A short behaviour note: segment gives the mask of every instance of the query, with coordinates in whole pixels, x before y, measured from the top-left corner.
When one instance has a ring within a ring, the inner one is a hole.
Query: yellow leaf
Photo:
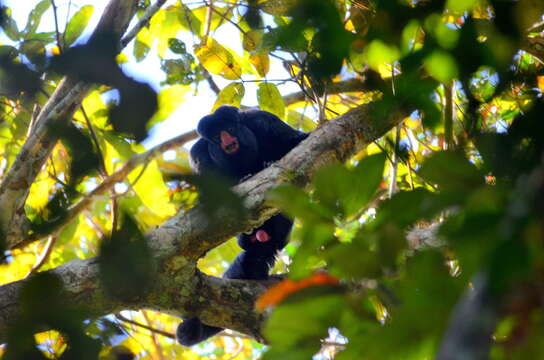
[[[133,171],[131,173],[128,177],[130,182],[135,185],[132,187],[144,205],[152,211],[156,215],[162,218],[166,218],[175,214],[175,207],[169,200],[168,188],[164,182],[156,161],[151,161],[146,166],[144,170],[140,167]]]
[[[537,76],[537,84],[538,88],[542,91],[544,91],[544,76]]]
[[[265,77],[269,71],[270,67],[270,61],[269,56],[267,52],[258,52],[250,55],[250,61],[253,66],[254,66],[258,73],[261,77]]]
[[[60,50],[58,46],[53,46],[50,50],[51,55],[60,55]]]
[[[53,189],[54,184],[54,180],[53,180],[46,176],[42,176],[44,177],[39,178],[31,185],[28,198],[27,197],[26,205],[27,205],[38,211],[42,210],[47,204],[49,199],[49,193],[50,189]]]
[[[404,119],[404,123],[408,128],[413,129],[418,129],[420,126],[420,120],[421,119],[417,118],[408,117]]]
[[[208,36],[206,43],[195,47],[195,54],[204,68],[213,74],[219,75],[227,79],[232,80],[239,79],[241,75],[241,67],[236,61],[234,55],[224,47]]]
[[[160,91],[158,96],[159,108],[150,121],[148,126],[152,126],[164,120],[170,116],[185,99],[185,95],[191,90],[191,86],[181,85],[175,85]]]
[[[105,129],[108,125],[108,111],[107,107],[102,98],[100,92],[95,90],[91,92],[87,95],[83,101],[82,106],[93,125],[101,129]],[[75,114],[75,118],[83,123],[85,122],[83,114],[79,111]]]
[[[240,107],[242,99],[245,93],[245,89],[243,84],[241,83],[234,82],[225,87],[221,91],[218,95],[215,103],[212,110],[213,111],[222,105],[230,105]]]
[[[116,56],[116,62],[119,64],[124,64],[128,62],[129,61],[128,57],[125,53],[121,53]]]

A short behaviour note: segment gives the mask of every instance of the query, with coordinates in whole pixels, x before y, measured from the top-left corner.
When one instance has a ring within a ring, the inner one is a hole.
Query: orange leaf
[[[331,285],[339,285],[339,279],[325,273],[316,273],[307,278],[300,281],[285,280],[273,286],[263,293],[256,302],[255,306],[257,310],[261,311],[269,307],[276,305],[280,303],[291,294],[312,286]]]
[[[542,91],[544,91],[544,76],[537,76],[537,84],[538,88]]]

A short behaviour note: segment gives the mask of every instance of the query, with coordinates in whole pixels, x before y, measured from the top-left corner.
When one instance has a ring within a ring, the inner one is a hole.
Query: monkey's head
[[[197,130],[200,135],[210,143],[216,145],[219,150],[224,154],[228,156],[233,156],[240,157],[242,153],[244,158],[250,159],[250,153],[255,153],[254,157],[258,151],[258,147],[257,140],[254,133],[246,126],[241,122],[240,111],[236,107],[228,106],[221,106],[213,113],[202,118],[199,122]]]

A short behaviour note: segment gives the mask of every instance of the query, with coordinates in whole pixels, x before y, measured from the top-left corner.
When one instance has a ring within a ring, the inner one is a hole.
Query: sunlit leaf
[[[270,67],[270,59],[268,54],[269,53],[260,51],[260,52],[255,53],[250,55],[250,61],[261,77],[265,77],[269,71]]]
[[[26,26],[23,32],[26,38],[30,37],[30,38],[34,39],[34,34],[40,24],[43,14],[48,10],[51,5],[51,1],[47,0],[43,0],[38,3],[30,13],[28,17]]]
[[[84,31],[93,13],[94,9],[93,5],[85,5],[78,10],[70,20],[66,27],[66,30],[64,35],[65,45],[67,48],[74,43]]]
[[[385,44],[385,43],[379,40],[373,40],[366,48],[365,54],[369,66],[374,70],[379,71],[381,65],[386,64],[391,64],[399,59],[399,50],[394,46]]]
[[[426,58],[425,63],[425,67],[431,76],[442,83],[446,84],[458,76],[458,70],[457,65],[454,58],[448,53],[440,51],[436,51]]]
[[[144,27],[138,34],[135,40],[133,51],[133,54],[137,62],[139,62],[146,58],[150,50],[153,43],[150,31]]]
[[[239,108],[241,104],[241,101],[245,93],[245,89],[243,83],[233,82],[227,86],[222,89],[218,95],[213,107],[212,110],[213,111],[222,105],[229,105],[234,106]]]
[[[232,54],[224,47],[210,37],[208,37],[206,43],[195,47],[195,54],[198,58],[200,62],[210,73],[219,75],[230,80],[235,80],[240,78],[242,70]]]
[[[184,4],[180,4],[180,9],[177,11],[178,19],[183,29],[187,30],[194,34],[199,36],[201,35],[202,23],[195,15],[191,9]]]
[[[47,204],[49,200],[50,190],[54,187],[55,181],[48,177],[44,176],[44,177],[39,178],[31,185],[28,197],[25,204],[31,207],[37,211],[41,211]]]
[[[185,97],[187,93],[191,90],[190,87],[181,85],[174,85],[160,91],[158,95],[159,108],[152,118],[149,122],[147,126],[150,127],[167,119],[178,107],[181,104],[185,101]]]
[[[150,23],[152,38],[157,37],[158,41],[157,50],[159,57],[163,58],[169,47],[169,42],[171,38],[176,38],[178,31],[182,29],[182,25],[180,24],[177,11],[173,8],[168,8],[160,12],[160,16],[153,16]]]
[[[284,101],[279,91],[275,85],[271,83],[264,82],[260,83],[257,92],[257,96],[259,104],[260,109],[270,112],[274,114],[280,118],[284,118],[285,112],[285,106]]]
[[[2,9],[3,16],[2,29],[10,40],[14,41],[18,41],[20,36],[20,35],[17,24],[13,18],[11,17],[12,13],[11,9],[6,7]]]
[[[134,190],[145,206],[146,206],[158,216],[164,218],[174,215],[175,211],[174,205],[170,203],[168,188],[164,182],[161,171],[160,172],[156,161],[150,161],[144,168],[140,167],[133,171],[129,176],[129,180],[133,185]]]
[[[476,0],[448,0],[446,4],[446,8],[454,12],[458,12],[469,11],[479,2]]]

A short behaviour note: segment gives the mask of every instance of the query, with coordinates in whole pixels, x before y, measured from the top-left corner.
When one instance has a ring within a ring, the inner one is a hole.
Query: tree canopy
[[[4,3],[0,16],[0,241],[0,353],[4,359],[254,359],[538,359],[544,356],[544,272],[544,3],[527,0],[400,1],[344,0],[204,0],[190,1],[110,0],[96,25],[90,25],[96,5],[92,1],[34,1],[26,21],[20,21]],[[187,144],[199,136],[193,129],[147,149],[143,144],[154,128],[165,129],[170,118],[188,117],[176,111],[192,100],[215,96],[210,112],[222,105],[263,109],[311,135],[282,159],[232,188],[218,178],[191,174]],[[258,225],[280,211],[296,219],[289,245],[282,253],[271,278],[265,281],[233,280],[218,278],[240,250],[233,237]],[[191,349],[176,344],[174,333],[181,316],[198,316],[205,323],[230,329]],[[134,79],[125,69],[154,63],[161,80]]]

